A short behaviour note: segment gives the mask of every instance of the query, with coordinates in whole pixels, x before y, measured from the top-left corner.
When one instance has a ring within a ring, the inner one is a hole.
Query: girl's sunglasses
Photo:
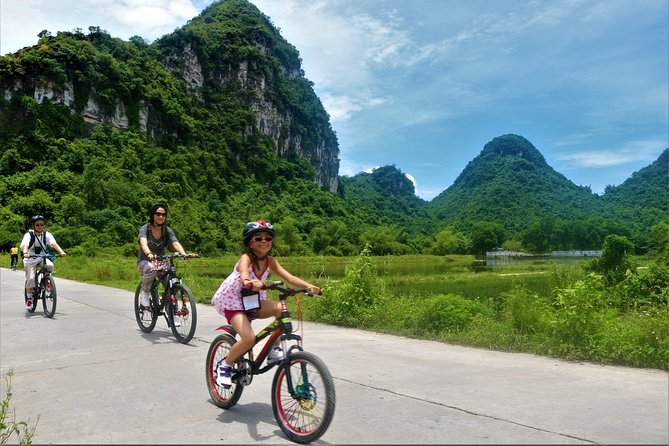
[[[260,242],[264,240],[263,239],[268,242],[272,242],[273,241],[273,237],[269,236],[264,236],[266,237],[261,236],[257,236],[252,239],[256,242]]]

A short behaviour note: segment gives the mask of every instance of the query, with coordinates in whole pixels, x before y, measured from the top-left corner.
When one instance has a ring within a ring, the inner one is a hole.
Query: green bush
[[[588,350],[589,359],[601,362],[619,364],[638,367],[653,367],[663,369],[669,368],[669,317],[666,310],[652,309],[648,311],[630,312],[622,315],[614,310],[608,310],[602,315],[599,330],[592,336]]]
[[[385,288],[383,282],[379,279],[376,266],[371,257],[371,248],[366,246],[352,264],[346,266],[344,278],[335,286],[324,288],[325,297],[314,306],[314,316],[320,321],[337,325],[366,327],[374,316],[380,303],[385,295]]]
[[[549,305],[535,293],[521,287],[518,287],[508,292],[501,294],[505,303],[503,312],[504,318],[509,320],[514,330],[524,334],[531,334],[540,333],[546,331],[550,323],[549,320],[551,309]]]
[[[489,317],[492,316],[492,310],[477,301],[470,300],[453,294],[435,296],[421,301],[414,324],[414,333],[420,335],[438,335],[444,332],[457,331],[467,326],[474,316],[478,314],[482,314]]]
[[[588,338],[596,331],[599,324],[599,311],[606,308],[605,291],[602,276],[591,273],[582,280],[576,281],[571,287],[557,290],[555,317],[553,321],[553,329],[554,338],[558,345],[559,351],[563,353],[571,351],[581,354],[583,349],[588,345]]]

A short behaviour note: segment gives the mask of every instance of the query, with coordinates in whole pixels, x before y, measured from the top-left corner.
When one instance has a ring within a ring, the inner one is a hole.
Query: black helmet
[[[45,221],[45,220],[44,216],[40,214],[35,214],[31,219],[32,223],[34,223],[39,220]]]
[[[263,220],[259,220],[247,223],[243,231],[243,242],[245,246],[248,246],[251,238],[255,233],[262,232],[268,232],[274,237],[276,236],[276,232],[271,223],[267,222]]]
[[[164,208],[166,215],[168,211],[168,207],[166,203],[162,202],[157,202],[152,205],[150,212],[149,218],[150,224],[154,224],[154,215],[157,209],[162,208]]]

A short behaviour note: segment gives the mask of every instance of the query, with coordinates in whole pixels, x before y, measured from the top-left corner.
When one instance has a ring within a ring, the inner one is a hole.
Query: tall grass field
[[[365,250],[357,257],[279,257],[280,262],[288,271],[321,287],[324,295],[317,299],[301,299],[303,319],[330,324],[494,350],[532,353],[570,360],[586,360],[598,363],[669,370],[669,267],[640,257],[620,282],[612,284],[586,267],[588,260],[561,263],[544,260],[518,262],[512,265],[490,266],[469,256],[434,256],[422,255],[373,257]],[[56,276],[84,282],[115,287],[134,292],[140,279],[134,258],[110,250],[94,254],[74,251],[71,256],[56,260]],[[208,305],[218,286],[232,270],[238,256],[177,260],[177,271],[192,290],[198,304]],[[4,259],[9,266],[9,255]]]

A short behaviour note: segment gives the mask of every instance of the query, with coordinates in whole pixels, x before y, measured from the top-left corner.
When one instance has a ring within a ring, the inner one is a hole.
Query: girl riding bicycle
[[[214,295],[211,302],[219,313],[224,316],[241,337],[233,346],[218,367],[217,384],[227,389],[232,385],[231,377],[232,365],[255,344],[255,335],[250,321],[257,318],[279,317],[281,313],[281,303],[266,299],[266,291],[261,288],[271,272],[275,273],[285,281],[295,286],[306,288],[313,294],[319,294],[321,289],[291,274],[281,266],[277,259],[269,255],[276,232],[271,224],[262,220],[247,223],[243,231],[243,242],[247,251],[237,261],[232,272],[220,286]],[[269,354],[269,361],[281,361],[284,355],[277,343]]]

